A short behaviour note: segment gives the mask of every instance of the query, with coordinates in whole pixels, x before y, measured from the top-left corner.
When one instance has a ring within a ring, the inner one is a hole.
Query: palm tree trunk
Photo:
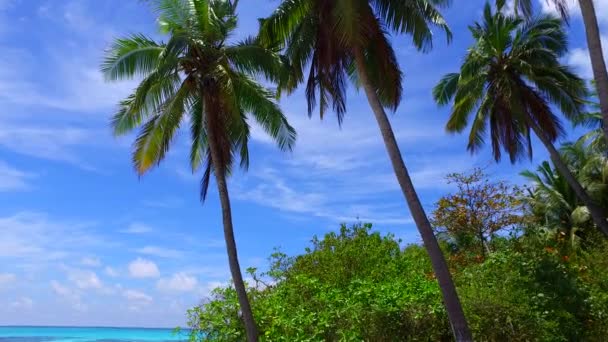
[[[536,134],[549,152],[551,160],[559,172],[566,180],[577,196],[580,200],[588,209],[594,222],[602,233],[608,238],[608,222],[601,208],[597,205],[593,201],[564,162],[559,153],[555,148],[552,143],[544,134],[537,124],[533,122],[529,117],[527,120]]]
[[[222,211],[222,215],[224,231],[224,235],[227,251],[230,269],[242,314],[247,336],[247,342],[258,342],[258,333],[257,329],[243,279],[238,259],[236,243],[234,236],[231,208],[224,167],[215,161],[221,160],[220,154],[215,135],[214,129],[208,129],[208,143],[211,155]],[[214,127],[212,123],[213,115],[205,115],[209,127]]]
[[[594,78],[596,82],[603,121],[603,128],[606,141],[608,141],[608,73],[603,54],[599,29],[593,2],[592,0],[579,0],[581,11],[583,17],[587,41],[591,62]]]
[[[459,342],[464,341],[473,341],[465,316],[446,262],[430,223],[421,204],[403,160],[390,123],[376,92],[368,77],[363,51],[359,48],[354,48],[355,61],[360,82],[363,87],[378,124],[395,173],[414,220],[417,226],[430,257],[432,266],[439,283],[442,293],[448,316],[455,339]]]

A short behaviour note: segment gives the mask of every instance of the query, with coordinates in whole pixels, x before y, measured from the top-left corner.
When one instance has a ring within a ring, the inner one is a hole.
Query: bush
[[[302,255],[293,258],[277,251],[270,258],[271,270],[260,274],[250,270],[256,284],[250,284],[249,290],[262,341],[448,341],[452,339],[440,292],[424,247],[411,245],[401,249],[400,242],[391,235],[384,236],[372,231],[370,225],[356,225],[350,229],[343,225],[338,233],[328,233],[323,239],[313,238],[311,247]],[[453,273],[465,311],[476,341],[556,341],[601,340],[600,336],[606,336],[608,319],[608,280],[606,255],[607,245],[602,243],[576,255],[565,255],[550,241],[528,234],[517,237],[503,238],[495,244],[495,250],[484,261],[453,264]],[[239,317],[238,304],[234,290],[229,287],[215,290],[211,299],[188,312],[193,340],[226,341],[243,341],[245,334]]]

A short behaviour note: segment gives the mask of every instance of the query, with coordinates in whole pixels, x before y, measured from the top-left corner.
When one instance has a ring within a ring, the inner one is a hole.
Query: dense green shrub
[[[251,272],[256,284],[250,284],[250,294],[263,341],[450,341],[451,336],[439,289],[425,251],[420,245],[410,245],[403,249],[394,237],[371,232],[371,225],[350,227],[342,226],[338,233],[329,233],[323,239],[313,238],[311,247],[302,255],[293,258],[276,251],[270,259],[271,269],[265,273]],[[497,240],[492,254],[483,261],[453,264],[453,273],[472,330],[477,341],[561,341],[600,340],[606,334],[608,321],[608,263],[605,256],[608,249],[604,242],[574,255],[565,255],[557,242],[530,233]],[[243,341],[244,335],[238,314],[238,303],[234,291],[229,287],[215,290],[211,299],[188,312],[194,340],[227,341]]]

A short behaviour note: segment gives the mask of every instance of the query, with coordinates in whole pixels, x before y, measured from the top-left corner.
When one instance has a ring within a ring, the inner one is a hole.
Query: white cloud
[[[153,232],[153,229],[149,226],[142,223],[140,223],[134,222],[136,223],[131,223],[127,228],[119,231],[119,232],[127,234],[143,234]]]
[[[80,262],[80,264],[84,266],[95,267],[100,267],[101,265],[101,261],[99,257],[91,256],[87,257],[83,257]]]
[[[118,277],[119,274],[118,273],[115,269],[109,266],[106,266],[104,270],[105,274],[110,277]]]
[[[26,124],[18,124],[6,122],[0,122],[0,146],[17,153],[43,159],[72,163],[80,166],[86,169],[92,168],[86,165],[77,157],[73,151],[74,147],[82,145],[92,138],[93,132],[83,129],[71,127],[33,126]]]
[[[123,297],[124,297],[129,301],[139,305],[144,304],[150,304],[153,300],[153,298],[145,293],[137,290],[128,289],[123,292]]]
[[[11,284],[15,282],[17,278],[15,274],[9,273],[0,273],[0,288]]]
[[[103,23],[94,22],[81,1],[71,1],[62,6],[53,5],[38,7],[39,16],[55,21],[70,31],[59,44],[55,43],[43,46],[44,58],[34,58],[34,53],[26,50],[1,46],[3,53],[0,57],[0,102],[15,104],[26,107],[39,107],[56,109],[81,114],[109,111],[135,87],[137,81],[129,81],[110,84],[105,82],[99,70],[98,62],[104,49],[111,37],[116,35],[112,29]],[[53,80],[51,84],[40,82],[42,78]],[[78,49],[78,53],[73,53],[74,49]],[[44,78],[39,77],[44,72]],[[4,30],[0,26],[0,33]],[[1,20],[4,14],[0,13]]]
[[[154,262],[138,257],[137,259],[131,262],[128,266],[129,272],[131,277],[138,278],[155,278],[160,276],[159,270],[157,266]]]
[[[45,262],[61,259],[73,254],[79,253],[84,249],[88,248],[107,247],[111,244],[102,237],[88,231],[92,223],[74,222],[66,221],[66,222],[51,220],[46,214],[31,212],[19,212],[11,216],[0,217],[0,257],[29,259],[40,265]]]
[[[34,303],[32,299],[24,296],[17,299],[10,304],[10,305],[13,309],[22,310],[28,310],[32,308]]]
[[[593,0],[595,10],[597,18],[600,23],[608,23],[608,0]],[[543,13],[550,13],[555,15],[559,15],[558,11],[551,0],[539,0]],[[570,14],[571,15],[576,18],[581,17],[581,13],[580,9],[578,5],[578,0],[566,0]]]
[[[103,285],[101,281],[98,277],[96,273],[88,270],[69,269],[68,274],[68,280],[72,282],[77,288],[82,289],[102,289]]]
[[[26,180],[32,176],[27,173],[14,168],[2,161],[0,161],[0,192],[22,190],[30,188]]]
[[[198,282],[196,278],[185,273],[180,272],[174,274],[169,278],[163,278],[159,279],[157,283],[157,287],[160,291],[171,292],[187,292],[195,290],[197,286]]]
[[[593,78],[593,74],[588,48],[574,48],[576,49],[571,49],[567,57],[568,64],[576,68],[580,72],[581,76],[589,79]],[[605,59],[608,59],[608,36],[604,34],[601,38],[603,54]]]
[[[216,281],[211,281],[204,284],[204,285],[199,288],[198,295],[203,298],[206,298],[210,296],[212,291],[218,288],[223,288],[229,285],[228,283]]]
[[[89,308],[82,302],[80,293],[77,291],[61,284],[55,280],[52,280],[50,284],[53,291],[57,295],[64,300],[69,303],[74,310],[79,311],[85,311]]]
[[[155,246],[146,246],[135,250],[137,253],[142,254],[155,256],[163,258],[179,258],[183,256],[182,252],[177,250],[163,247]]]
[[[145,206],[156,208],[177,208],[183,205],[183,200],[179,198],[173,197],[168,197],[164,198],[148,200],[142,201]]]

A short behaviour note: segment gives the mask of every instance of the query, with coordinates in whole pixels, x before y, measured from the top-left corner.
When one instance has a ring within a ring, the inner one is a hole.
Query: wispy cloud
[[[34,304],[33,300],[29,297],[25,296],[22,296],[13,301],[10,305],[13,309],[22,310],[28,310],[32,309]]]
[[[130,81],[113,84],[106,83],[98,69],[98,65],[104,48],[109,42],[115,31],[110,25],[96,21],[85,4],[89,2],[69,1],[63,3],[40,7],[38,13],[42,22],[49,19],[54,27],[63,28],[64,39],[44,46],[46,55],[44,59],[35,58],[40,52],[35,53],[26,49],[1,46],[4,52],[0,58],[0,102],[16,104],[30,108],[50,108],[70,112],[99,114],[103,112],[106,117],[119,100],[123,98],[134,88],[136,81]],[[53,80],[53,87],[47,87],[48,83],[40,79]],[[77,48],[79,53],[65,53]]]
[[[175,197],[167,197],[163,198],[158,198],[154,199],[146,200],[143,201],[143,205],[154,208],[178,208],[182,206],[184,202],[182,199]]]
[[[104,272],[107,276],[112,277],[118,277],[119,275],[118,271],[116,271],[113,267],[107,266],[104,268]]]
[[[593,1],[597,18],[600,23],[608,23],[608,0],[595,0]],[[559,14],[553,2],[544,0],[539,0],[541,8],[544,13],[550,13],[555,15]],[[581,17],[581,12],[577,0],[565,0],[568,7],[570,14],[575,17]]]
[[[12,273],[0,273],[0,289],[14,283],[17,279],[16,275]]]
[[[193,276],[187,274],[187,273],[180,272],[174,274],[168,278],[162,278],[158,280],[157,285],[157,289],[164,292],[188,292],[193,291],[197,288],[198,284],[198,280]]]
[[[102,264],[100,258],[95,256],[86,256],[81,259],[80,264],[84,266],[93,267],[100,267]]]
[[[104,287],[101,281],[95,272],[88,270],[84,270],[72,268],[67,269],[67,279],[74,284],[77,288],[82,289],[101,289]]]
[[[0,160],[0,192],[16,191],[21,190],[25,190],[31,188],[27,181],[30,178],[34,177],[34,175],[17,169]]]
[[[0,126],[0,146],[14,152],[42,159],[66,162],[77,165],[82,168],[91,170],[93,168],[81,159],[74,151],[77,146],[87,145],[97,133],[86,129],[62,126],[57,127],[49,126],[34,126],[30,124],[6,122],[4,120]]]
[[[567,57],[567,63],[576,68],[581,74],[583,76],[589,79],[593,79],[593,73],[589,54],[589,50],[586,48],[574,48],[576,49],[571,49]],[[601,39],[604,58],[608,60],[608,35],[602,35]],[[606,10],[608,11],[608,5]]]
[[[146,246],[141,248],[135,249],[135,252],[141,254],[155,256],[163,258],[179,258],[183,256],[182,252],[177,250],[165,247],[155,246]]]
[[[65,258],[70,255],[77,254],[84,248],[97,248],[108,245],[106,240],[90,231],[91,222],[65,222],[52,220],[45,214],[33,212],[20,212],[13,215],[0,218],[0,257],[34,260],[41,265],[46,262]]]
[[[131,234],[144,234],[149,233],[154,231],[154,229],[147,225],[142,223],[136,222],[132,222],[128,227],[124,229],[119,231],[120,233]]]
[[[56,295],[64,301],[70,305],[73,310],[81,312],[85,311],[89,308],[82,300],[81,294],[76,290],[62,284],[55,280],[52,280],[50,283],[51,288]]]
[[[128,301],[128,309],[132,311],[139,311],[148,306],[153,302],[153,298],[149,295],[144,292],[138,290],[130,289],[125,289],[122,294],[124,298]]]

